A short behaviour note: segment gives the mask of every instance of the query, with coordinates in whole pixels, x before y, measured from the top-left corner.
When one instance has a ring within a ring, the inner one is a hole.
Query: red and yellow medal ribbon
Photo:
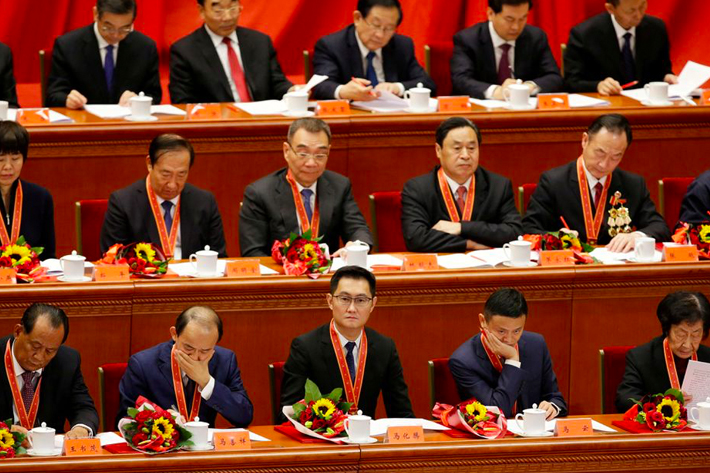
[[[171,370],[172,374],[174,391],[178,410],[180,414],[185,420],[187,422],[193,421],[199,414],[201,400],[201,396],[196,385],[194,392],[190,414],[188,418],[188,413],[184,389],[180,367],[175,356],[175,344],[171,351]]]
[[[351,379],[344,352],[334,325],[334,321],[331,320],[330,327],[330,335],[331,341],[337,360],[346,396],[347,402],[353,403],[349,413],[356,413],[364,377],[364,373],[367,355],[367,339],[365,331],[363,330],[360,346],[357,369],[354,387]]]
[[[155,222],[158,230],[161,247],[165,255],[169,260],[174,255],[177,237],[180,221],[180,198],[177,203],[170,233],[168,233],[165,223],[161,207],[158,203],[157,198],[150,183],[150,175],[146,179],[146,188],[148,197]]]
[[[673,353],[670,347],[669,342],[667,337],[663,340],[664,357],[667,371],[672,389],[679,390],[681,389],[681,386],[676,367]],[[694,362],[698,360],[697,354],[698,353],[694,352],[691,358]]]
[[[503,370],[503,363],[502,358],[495,354],[488,344],[486,334],[483,330],[481,333],[481,342],[484,349],[491,363],[496,370],[501,374]],[[517,401],[513,404],[512,413],[515,414],[517,410]],[[515,346],[516,351],[519,355],[519,347],[517,343]]]
[[[21,181],[18,180],[18,184],[15,193],[14,207],[12,211],[13,216],[11,232],[9,236],[5,224],[0,225],[0,239],[3,246],[15,243],[19,238],[22,215],[23,193]]]
[[[14,404],[16,408],[21,426],[29,430],[33,428],[36,420],[40,398],[41,378],[36,386],[34,396],[30,407],[29,414],[26,410],[17,381],[17,376],[15,371],[11,353],[11,345],[10,340],[8,340],[5,353],[5,366],[7,378],[11,389]]]
[[[598,237],[604,217],[605,203],[612,178],[612,174],[608,175],[599,201],[594,216],[592,214],[592,205],[588,181],[584,167],[582,155],[577,160],[577,170],[580,194],[588,244],[595,244],[598,239]]]
[[[470,221],[472,217],[475,197],[475,173],[471,178],[471,183],[467,192],[467,196],[464,209],[462,209],[462,213],[459,217],[459,212],[456,206],[454,198],[452,194],[444,173],[443,168],[439,168],[437,175],[438,179],[438,182],[451,222],[458,223],[461,221]]]
[[[305,208],[303,197],[298,190],[296,182],[292,175],[290,169],[285,176],[291,188],[298,217],[300,221],[301,229],[302,234],[312,228],[311,236],[314,239],[318,237],[320,215],[319,214],[319,208],[318,199],[316,199],[311,221],[309,221]]]

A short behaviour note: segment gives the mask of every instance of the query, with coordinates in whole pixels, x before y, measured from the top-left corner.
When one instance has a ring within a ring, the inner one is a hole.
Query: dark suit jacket
[[[536,403],[547,401],[555,404],[560,410],[559,416],[567,416],[567,405],[559,390],[550,355],[545,341],[541,334],[530,332],[524,332],[518,343],[521,369],[504,363],[501,374],[493,367],[480,341],[481,334],[477,334],[459,347],[449,358],[449,367],[456,382],[461,399],[466,400],[474,397],[485,405],[498,406],[508,418],[515,415],[513,407],[517,400],[517,412],[521,412]]]
[[[9,107],[19,108],[16,90],[16,83],[13,71],[13,58],[11,49],[3,43],[0,43],[0,99],[9,102]]]
[[[203,26],[175,43],[170,47],[170,78],[169,89],[172,103],[198,103],[235,102],[227,77],[229,71],[225,71],[210,37]],[[238,26],[236,31],[246,80],[252,99],[258,101],[273,99],[280,100],[293,84],[284,75],[279,64],[276,51],[269,36],[258,31]]]
[[[466,95],[483,100],[485,91],[492,85],[498,83],[497,64],[488,22],[482,22],[461,31],[454,36],[454,48],[451,63],[451,73],[454,95]],[[514,70],[515,78],[535,82],[540,88],[542,93],[562,91],[563,81],[560,72],[551,52],[545,32],[536,26],[526,25],[523,31],[516,41]]]
[[[479,166],[475,173],[476,182],[474,207],[471,221],[462,222],[462,234],[457,236],[431,229],[440,220],[451,221],[438,183],[437,173],[440,166],[436,166],[432,172],[412,179],[405,184],[402,194],[402,230],[408,251],[423,252],[465,252],[467,239],[493,247],[498,247],[517,238],[522,232],[521,217],[514,204],[511,182],[506,178],[486,170]]]
[[[566,86],[572,92],[596,92],[598,83],[610,77],[622,82],[623,61],[618,39],[609,13],[602,13],[576,26],[571,30],[564,58]],[[664,22],[658,18],[646,15],[636,29],[635,52],[636,78],[639,82],[638,87],[642,87],[647,83],[654,81],[663,81],[665,75],[673,73],[670,55],[670,47],[668,35]]]
[[[130,357],[127,369],[119,385],[120,399],[120,409],[116,416],[116,423],[125,416],[128,407],[134,407],[139,396],[143,396],[166,410],[177,405],[173,386],[170,356],[174,342],[170,341],[159,344]],[[210,374],[215,380],[214,390],[209,400],[202,399],[199,412],[200,420],[210,423],[210,427],[215,427],[215,420],[218,413],[236,427],[246,427],[253,419],[253,407],[242,382],[235,354],[230,350],[216,346],[214,354],[208,365]],[[191,410],[192,398],[186,394],[187,411]]]
[[[55,356],[43,370],[41,377],[40,400],[35,427],[46,421],[47,426],[55,429],[58,434],[65,432],[65,421],[69,422],[70,428],[78,424],[83,424],[91,428],[94,435],[98,432],[99,419],[94,403],[84,382],[81,370],[81,362],[79,353],[75,350],[66,346],[62,345]],[[13,419],[13,399],[5,368],[0,371],[0,419]],[[13,335],[0,339],[0,349],[4,355],[7,341],[13,339]]]
[[[53,50],[51,71],[48,79],[46,95],[46,105],[50,107],[65,107],[67,97],[71,90],[76,90],[86,97],[89,104],[117,104],[123,92],[128,90],[137,94],[141,92],[153,98],[153,104],[159,104],[163,98],[159,74],[159,59],[155,41],[137,31],[133,31],[120,42],[115,66],[113,90],[109,91],[106,83],[105,74],[98,43],[94,30],[94,24],[84,27],[70,32],[56,39]]]
[[[640,400],[644,396],[650,394],[663,393],[672,387],[666,369],[663,345],[664,336],[660,336],[647,343],[630,350],[626,357],[626,367],[621,384],[617,387],[616,407],[619,412],[625,412],[634,404],[630,399]],[[710,362],[710,347],[700,344],[697,354],[699,362]],[[684,380],[680,379],[681,385]]]
[[[407,386],[404,380],[402,366],[393,340],[367,327],[365,331],[368,344],[365,372],[358,407],[364,414],[374,418],[379,395],[382,391],[387,417],[393,418],[414,417]],[[281,406],[291,406],[304,398],[306,380],[310,379],[318,386],[321,393],[329,393],[336,388],[344,388],[333,346],[330,339],[329,324],[325,324],[312,331],[298,337],[292,341],[289,357],[284,366],[284,375],[281,394]]]
[[[126,188],[113,192],[109,199],[107,211],[101,233],[101,251],[105,252],[115,243],[151,242],[160,246],[160,239],[148,198],[144,179],[140,179]],[[185,259],[197,251],[204,249],[205,245],[209,245],[211,249],[218,252],[220,257],[226,257],[226,246],[221,216],[213,194],[187,183],[180,197],[180,228],[182,255]]]
[[[283,168],[251,184],[246,188],[239,222],[240,248],[242,256],[270,256],[274,241],[288,238],[292,232],[297,234],[301,233],[298,221],[292,190],[286,179],[287,168]],[[335,252],[341,246],[340,242],[359,240],[373,247],[373,239],[365,220],[353,197],[350,180],[339,174],[326,170],[318,180],[316,197],[320,210],[320,221],[319,234],[323,236],[322,243],[327,243],[331,252]]]
[[[682,202],[680,214],[680,222],[695,224],[710,220],[708,213],[710,209],[710,171],[706,171],[690,184]]]
[[[330,78],[314,88],[313,95],[315,99],[329,100],[334,98],[335,91],[338,86],[350,82],[352,77],[361,78],[365,77],[361,52],[357,43],[355,25],[351,25],[340,31],[323,37],[316,43],[313,58],[314,74],[326,75]],[[432,90],[432,95],[436,94],[436,85],[418,62],[415,56],[413,40],[406,36],[395,34],[386,46],[382,48],[383,67],[386,81],[394,83],[401,82],[407,90],[416,86],[420,82],[426,87]]]
[[[24,236],[27,243],[34,247],[42,247],[45,248],[39,258],[43,260],[56,257],[55,250],[54,211],[52,195],[46,189],[38,185],[22,180],[23,195],[22,216],[20,228],[20,236]],[[0,216],[9,236],[11,232],[13,217],[13,212],[15,201],[15,192],[20,178],[13,183],[10,193],[11,197],[9,212],[4,205],[4,201],[0,198]],[[6,219],[9,214],[10,224]]]
[[[575,160],[568,164],[545,172],[541,176],[537,188],[532,196],[523,220],[524,233],[537,234],[558,230],[563,227],[560,216],[564,217],[571,229],[578,231],[581,241],[587,241],[587,237],[580,194]],[[604,218],[600,230],[597,243],[603,246],[611,241],[608,231],[608,211],[611,207],[609,200],[616,191],[620,191],[629,211],[633,227],[659,242],[670,241],[670,232],[663,218],[657,212],[643,177],[617,168],[612,174],[612,179],[605,204]]]

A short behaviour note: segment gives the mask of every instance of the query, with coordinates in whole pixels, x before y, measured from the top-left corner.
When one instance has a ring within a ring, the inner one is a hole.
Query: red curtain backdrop
[[[343,27],[351,22],[357,0],[241,0],[245,8],[239,23],[269,33],[276,45],[283,68],[290,77],[303,76],[302,50],[311,49],[318,38]],[[0,40],[10,46],[14,52],[16,77],[19,83],[39,83],[38,50],[51,47],[56,36],[91,22],[94,0],[42,0],[38,2],[19,0],[0,0]],[[399,31],[414,38],[419,58],[423,62],[423,46],[429,42],[450,41],[456,31],[485,19],[487,0],[403,0],[404,21]],[[677,74],[688,59],[710,65],[710,54],[707,47],[709,36],[704,14],[710,12],[710,4],[705,0],[649,0],[648,13],[664,19],[669,30],[674,68]],[[163,66],[163,76],[166,80],[170,44],[201,25],[195,0],[138,0],[138,15],[135,27],[157,41]],[[566,42],[570,27],[603,10],[605,0],[536,0],[529,23],[542,27],[548,34],[553,53],[559,62],[560,43]]]

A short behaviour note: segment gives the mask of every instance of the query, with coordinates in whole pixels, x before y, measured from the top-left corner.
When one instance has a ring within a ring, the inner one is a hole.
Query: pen
[[[511,76],[512,79],[516,79],[515,73],[513,67],[514,66],[509,66],[509,68]]]
[[[638,84],[639,83],[638,80],[636,80],[621,86],[621,90],[625,90]]]
[[[351,80],[360,85],[364,87],[370,87],[363,83],[361,79],[355,78],[357,77],[352,76],[351,79]],[[377,97],[377,94],[374,90],[370,90],[370,94],[376,97]]]

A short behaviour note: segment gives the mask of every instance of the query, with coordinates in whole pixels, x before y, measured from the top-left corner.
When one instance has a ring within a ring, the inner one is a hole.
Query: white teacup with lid
[[[197,275],[205,277],[208,276],[217,276],[217,268],[218,252],[211,250],[208,244],[203,250],[198,251],[190,256],[189,259]]]
[[[522,414],[518,413],[515,418],[516,422],[525,435],[532,436],[537,436],[545,434],[545,422],[547,414],[544,409],[539,409],[537,404],[533,404],[533,408],[524,409]],[[520,419],[523,419],[523,424],[520,423]]]
[[[429,104],[431,93],[431,89],[423,87],[423,83],[418,83],[417,87],[409,89],[405,93],[404,98],[409,101],[409,109],[413,112],[429,112]]]
[[[196,418],[192,421],[185,423],[185,427],[192,435],[191,440],[194,445],[190,449],[201,450],[207,449],[210,446],[208,436],[209,430],[209,423],[201,421],[199,417],[194,417]]]
[[[147,119],[151,116],[152,97],[147,96],[141,91],[140,94],[129,99],[130,104],[131,108],[131,115],[134,120]]]
[[[40,427],[36,427],[29,431],[29,436],[33,452],[38,455],[52,455],[55,448],[55,429],[47,426],[43,421]]]
[[[69,282],[78,281],[82,281],[84,277],[84,264],[86,259],[83,255],[78,255],[76,250],[73,250],[71,254],[63,256],[60,260],[60,265],[64,273],[63,280]]]
[[[370,249],[369,245],[362,242],[355,242],[357,243],[344,247],[344,258],[346,265],[350,265],[357,266],[367,269],[367,257]]]
[[[365,443],[370,441],[370,429],[371,417],[364,415],[361,410],[358,410],[356,415],[349,415],[344,422],[344,427],[349,437],[350,442],[357,443]]]
[[[689,414],[689,418],[696,423],[697,427],[704,430],[710,430],[710,397],[704,402],[698,402],[696,406],[691,408]]]

